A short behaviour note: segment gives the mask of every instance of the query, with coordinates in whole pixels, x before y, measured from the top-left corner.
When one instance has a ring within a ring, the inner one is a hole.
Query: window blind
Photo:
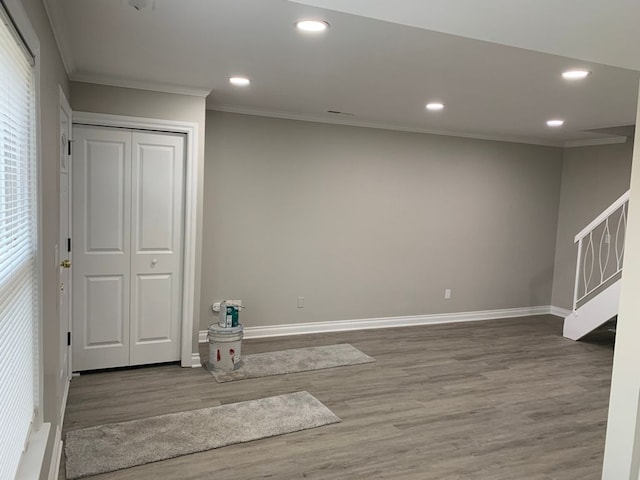
[[[35,360],[37,353],[37,323],[38,313],[36,260],[37,256],[37,227],[35,127],[35,86],[33,61],[5,11],[0,4],[0,479],[14,479],[34,418],[37,396],[38,374]]]

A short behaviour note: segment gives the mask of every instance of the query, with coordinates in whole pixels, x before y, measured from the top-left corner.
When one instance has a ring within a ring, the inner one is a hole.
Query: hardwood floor
[[[218,385],[205,369],[182,369],[175,364],[89,374],[72,380],[63,432],[84,427],[307,390],[342,419],[342,423],[186,456],[93,477],[97,479],[200,479],[223,480],[274,479],[331,479],[544,480],[600,479],[612,363],[613,337],[604,329],[589,336],[585,341],[575,342],[562,338],[562,320],[550,315],[516,319],[250,340],[243,341],[243,354],[336,343],[349,343],[376,359],[376,363],[227,383]],[[64,479],[64,458],[60,478]],[[206,344],[201,351],[206,359]]]

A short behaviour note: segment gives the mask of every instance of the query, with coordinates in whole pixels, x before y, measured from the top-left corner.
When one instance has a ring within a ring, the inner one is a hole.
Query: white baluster
[[[589,232],[589,239],[585,253],[583,261],[583,269],[584,291],[585,296],[589,290],[588,286],[589,286],[592,278],[595,261],[595,257],[593,241],[593,232]],[[589,256],[591,257],[591,263],[588,278],[586,274],[587,269],[586,267]]]
[[[624,243],[626,235],[626,210],[627,204],[623,204],[616,231],[616,241],[615,245],[616,261],[617,271],[621,271],[625,244]],[[618,247],[621,229],[621,226],[623,226],[622,231],[622,238],[620,250]]]
[[[606,269],[608,265],[610,252],[610,240],[609,221],[608,217],[605,222],[605,227],[601,236],[599,248],[599,258],[600,280],[600,284],[602,284],[604,280],[604,276]],[[603,241],[607,246],[607,251],[604,265],[603,267],[602,261],[602,257]]]
[[[574,287],[573,310],[574,312],[577,308],[578,295],[580,276],[580,270],[582,250],[582,238],[578,242],[578,248],[576,265],[575,282]]]

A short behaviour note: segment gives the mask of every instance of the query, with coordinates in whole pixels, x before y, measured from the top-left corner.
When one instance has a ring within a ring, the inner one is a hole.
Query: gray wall
[[[197,185],[196,228],[197,233],[195,285],[195,308],[193,321],[197,324],[200,316],[199,308],[200,302],[199,294],[200,290],[199,280],[201,275],[199,262],[202,252],[202,207],[204,156],[205,132],[205,98],[201,97],[110,86],[78,82],[71,82],[71,105],[74,111],[99,113],[179,121],[198,123],[198,152],[197,156],[199,176]],[[197,327],[192,340],[192,352],[198,352]]]
[[[574,237],[598,215],[629,188],[633,147],[633,143],[630,138],[627,143],[621,144],[568,148],[564,150],[563,160],[562,184],[559,210],[552,301],[552,305],[567,309],[572,308],[577,248],[574,243]]]
[[[556,148],[294,121],[207,111],[201,322],[202,330],[214,319],[210,306],[214,299],[241,298],[248,307],[242,314],[243,324],[250,326],[467,311],[546,305],[550,304],[562,160],[562,150]],[[297,296],[305,297],[305,308],[295,308]],[[453,288],[453,299],[444,300],[444,288]]]

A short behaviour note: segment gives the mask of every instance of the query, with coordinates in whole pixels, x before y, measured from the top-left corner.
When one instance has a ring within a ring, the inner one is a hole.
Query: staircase
[[[578,246],[573,305],[572,312],[565,318],[563,332],[566,338],[577,340],[599,327],[617,315],[622,271],[629,196],[628,190],[609,207],[597,217],[575,237],[575,242]]]

